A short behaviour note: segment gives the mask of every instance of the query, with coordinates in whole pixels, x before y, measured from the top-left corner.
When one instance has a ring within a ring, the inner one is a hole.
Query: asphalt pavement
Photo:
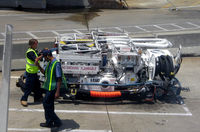
[[[75,102],[67,99],[67,100],[60,99],[56,101],[55,106],[56,112],[61,119],[63,124],[60,128],[56,130],[47,128],[42,128],[38,124],[45,121],[43,107],[41,103],[33,103],[33,98],[31,95],[28,100],[29,106],[25,107],[21,106],[19,100],[23,93],[20,88],[16,87],[16,81],[19,76],[24,73],[21,71],[14,71],[11,73],[10,100],[9,110],[8,131],[11,132],[34,132],[38,131],[41,132],[87,132],[161,132],[159,131],[166,132],[172,131],[181,132],[199,132],[200,127],[199,126],[200,116],[199,112],[200,108],[200,100],[199,96],[200,92],[199,87],[200,61],[199,57],[187,57],[183,58],[183,62],[179,71],[176,77],[178,78],[181,83],[182,87],[189,89],[186,91],[182,91],[181,94],[184,100],[185,104],[181,105],[172,102],[158,101],[154,104],[148,103],[141,103],[133,101],[125,100],[110,100],[112,101],[96,99],[90,100],[78,100]],[[0,73],[0,80],[2,79]]]

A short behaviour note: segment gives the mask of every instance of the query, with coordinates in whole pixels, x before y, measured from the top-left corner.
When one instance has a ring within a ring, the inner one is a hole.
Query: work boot
[[[27,101],[24,101],[22,100],[20,101],[22,106],[27,107],[28,106]]]

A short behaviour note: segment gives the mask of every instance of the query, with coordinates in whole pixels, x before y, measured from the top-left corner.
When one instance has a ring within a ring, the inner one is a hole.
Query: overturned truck
[[[136,99],[147,101],[154,101],[159,98],[165,96],[173,96],[179,104],[184,103],[180,95],[181,91],[181,84],[175,76],[179,70],[182,61],[181,54],[181,46],[177,51],[176,55],[174,55],[166,48],[172,47],[172,45],[167,39],[153,38],[131,38],[127,33],[116,33],[92,31],[91,33],[81,34],[73,33],[75,34],[61,34],[57,40],[58,49],[52,53],[61,63],[62,69],[67,81],[69,95],[75,97],[79,95],[102,98],[116,98],[118,97],[123,98]],[[44,82],[44,76],[39,73],[41,82]],[[45,66],[45,62],[43,61],[43,65]]]

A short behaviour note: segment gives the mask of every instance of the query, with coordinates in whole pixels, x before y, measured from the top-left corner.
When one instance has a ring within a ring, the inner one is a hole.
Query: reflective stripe
[[[62,80],[63,78],[65,83],[66,81],[66,79],[63,72],[62,73]]]
[[[39,69],[38,68],[34,63],[35,63],[35,62],[28,58],[27,55],[29,52],[33,52],[37,58],[38,56],[34,49],[29,48],[26,53],[26,70],[28,73],[32,73],[33,74],[37,73]],[[40,64],[40,61],[39,62]]]
[[[31,66],[37,66],[34,64],[30,64],[26,59],[26,64],[27,64]]]
[[[51,70],[50,81],[49,87],[49,91],[51,91],[52,79],[52,78],[54,67],[57,62],[58,61],[55,61],[52,66]]]

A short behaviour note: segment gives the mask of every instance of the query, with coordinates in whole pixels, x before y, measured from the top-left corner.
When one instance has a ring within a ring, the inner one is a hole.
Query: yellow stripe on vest
[[[51,91],[52,78],[53,72],[54,67],[57,61],[55,61],[52,66],[51,71],[50,82],[49,87],[49,91]]]

